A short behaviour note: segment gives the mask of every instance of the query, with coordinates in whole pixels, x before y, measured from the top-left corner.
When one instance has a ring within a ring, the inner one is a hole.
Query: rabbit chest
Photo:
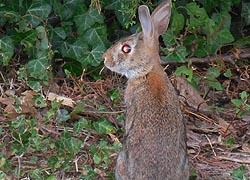
[[[186,149],[185,128],[177,97],[172,86],[172,85],[166,76],[160,74],[156,76],[161,78],[159,79],[152,78],[149,75],[135,81],[129,80],[125,96],[125,100],[127,108],[123,149],[118,157],[124,166],[128,168],[128,173],[132,177],[139,176],[134,179],[140,179],[145,176],[145,179],[151,179],[149,178],[152,174],[152,178],[157,176],[157,174],[161,177],[167,176],[163,173],[175,174],[178,170],[182,171],[186,168],[187,164]],[[140,167],[144,167],[146,169],[140,169]]]
[[[138,132],[138,129],[145,133],[156,130],[160,131],[161,129],[165,129],[164,132],[167,130],[166,135],[168,133],[173,134],[172,132],[178,127],[182,131],[184,125],[182,119],[182,114],[180,110],[180,106],[172,84],[164,73],[151,73],[144,77],[139,77],[141,78],[134,81],[132,79],[128,81],[128,85],[125,94],[125,101],[127,109],[127,117],[125,129],[128,133],[133,126]]]

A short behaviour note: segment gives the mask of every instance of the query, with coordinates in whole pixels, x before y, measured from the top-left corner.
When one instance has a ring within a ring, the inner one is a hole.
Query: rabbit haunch
[[[117,180],[185,180],[189,179],[189,166],[187,154],[186,135],[185,126],[179,104],[178,98],[170,81],[160,65],[160,58],[158,52],[158,37],[167,29],[171,10],[169,1],[163,1],[155,10],[151,16],[147,6],[140,6],[138,12],[140,21],[142,28],[142,32],[137,34],[132,35],[119,41],[104,53],[103,57],[105,66],[111,70],[126,76],[128,78],[128,82],[124,97],[127,109],[126,115],[124,141],[121,152],[119,154],[117,159],[115,176]]]

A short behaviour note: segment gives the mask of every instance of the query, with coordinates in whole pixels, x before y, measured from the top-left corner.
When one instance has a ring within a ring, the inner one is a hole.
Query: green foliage
[[[250,24],[250,20],[249,15],[250,17],[250,2],[242,2],[242,10],[241,15],[244,19],[247,26],[248,25]]]
[[[121,99],[120,96],[119,88],[115,88],[113,89],[108,91],[107,95],[109,96],[112,101],[119,101]]]
[[[29,86],[34,90],[39,91],[43,85],[47,86],[50,78],[52,78],[52,70],[51,68],[56,58],[60,57],[66,62],[64,65],[64,70],[74,72],[79,74],[79,65],[80,63],[81,70],[88,67],[101,65],[101,57],[108,44],[106,27],[103,14],[98,12],[96,7],[94,7],[87,9],[85,0],[65,1],[66,2],[54,1],[38,0],[25,3],[21,0],[20,3],[14,3],[14,1],[2,1],[0,9],[1,18],[0,25],[1,27],[5,27],[2,34],[0,34],[0,64],[7,66],[10,62],[14,54],[14,49],[17,48],[22,52],[22,56],[25,55],[29,58],[24,67],[19,75],[19,78],[27,80]],[[71,63],[73,61],[78,62],[77,67],[75,63]]]
[[[38,95],[34,95],[33,98],[35,102],[34,106],[35,104],[35,107],[42,108],[47,107],[46,99],[43,95],[39,94]]]
[[[114,127],[108,120],[102,118],[97,122],[93,123],[93,126],[96,131],[101,134],[106,134],[113,133],[115,132],[115,128]]]
[[[231,178],[233,178],[235,180],[246,180],[247,179],[244,174],[246,170],[245,167],[246,166],[241,165],[243,166],[241,166],[233,171],[232,176],[231,174]]]
[[[55,142],[55,144],[58,149],[58,153],[62,155],[66,155],[71,156],[78,153],[80,149],[82,142],[78,139],[77,139],[70,134],[69,132],[65,131],[62,134],[61,132],[61,136],[59,140]]]
[[[110,154],[108,154],[112,151],[118,151],[120,149],[120,145],[117,143],[116,142],[111,146],[108,145],[107,141],[103,140],[101,140],[97,146],[90,146],[90,148],[89,150],[91,155],[92,155],[94,163],[98,165],[99,164],[103,163],[102,166],[104,166],[108,167],[110,163]]]
[[[216,89],[217,90],[223,90],[221,83],[215,78],[218,78],[220,75],[220,67],[211,67],[209,68],[208,69],[206,75],[205,79],[206,78],[205,82],[209,85],[207,86],[209,86]]]
[[[61,108],[61,104],[53,101],[50,107],[39,119],[31,118],[27,115],[20,115],[10,121],[10,129],[9,133],[13,141],[7,145],[11,147],[11,151],[10,154],[21,159],[24,155],[27,161],[33,168],[30,169],[28,173],[30,177],[37,179],[54,179],[57,177],[53,174],[48,174],[44,173],[44,170],[40,163],[46,163],[48,168],[53,172],[59,169],[64,172],[71,170],[72,166],[73,160],[78,154],[83,155],[82,148],[86,146],[83,141],[79,136],[82,136],[82,131],[88,132],[88,136],[92,136],[98,134],[103,136],[95,142],[92,142],[87,148],[86,154],[91,157],[96,167],[104,169],[110,166],[111,153],[112,154],[120,149],[120,144],[115,141],[111,143],[105,139],[105,135],[110,135],[117,132],[117,130],[112,123],[110,123],[107,119],[101,118],[95,121],[89,120],[83,118],[76,122],[72,128],[69,127],[68,118],[68,114],[66,110]],[[20,168],[10,163],[5,152],[0,150],[0,177],[6,177],[6,174],[18,174],[18,177],[23,176],[23,172],[18,170]],[[45,126],[55,122],[60,126],[65,128],[53,138],[44,134],[41,134],[41,126]],[[91,166],[87,165],[81,168],[85,168],[87,174],[80,176],[84,179],[94,179],[97,177],[97,173],[93,170]],[[40,95],[34,95],[33,98],[37,107],[40,108],[48,108],[48,104],[45,103],[44,98]],[[21,108],[22,103],[21,103],[19,98],[16,98],[16,106]],[[48,153],[48,155],[40,159],[40,153]],[[0,142],[0,147],[7,146],[1,142]],[[0,135],[1,133],[1,126],[0,128]]]
[[[82,175],[81,178],[81,179],[88,180],[95,180],[97,177],[97,173],[95,172],[91,166],[87,165],[86,164],[85,169],[87,173],[86,175]]]
[[[177,68],[175,72],[176,76],[181,76],[182,74],[187,75],[188,78],[186,79],[190,82],[191,82],[193,78],[193,70],[189,68],[188,68],[185,66],[181,66]]]
[[[233,137],[229,137],[226,142],[227,145],[230,146],[231,146],[235,144],[235,138]]]
[[[7,65],[9,64],[9,62],[12,57],[14,53],[14,45],[12,39],[8,36],[3,36],[5,37],[0,38],[0,55],[1,53],[0,60],[0,64]]]
[[[93,6],[89,7],[89,2],[84,0],[66,1],[55,1],[39,0],[26,2],[14,3],[14,0],[8,1],[4,0],[1,4],[0,11],[1,18],[0,25],[3,29],[3,33],[0,34],[0,64],[7,66],[15,55],[28,57],[24,65],[20,67],[19,78],[27,80],[29,86],[33,89],[37,91],[41,90],[42,86],[48,86],[50,78],[53,78],[54,65],[58,59],[64,60],[63,69],[67,74],[72,73],[77,75],[81,74],[82,70],[90,70],[100,65],[102,60],[101,56],[109,45],[107,37],[115,32],[122,34],[119,24],[128,28],[135,23],[137,9],[140,4],[146,4],[152,8],[157,5],[144,0],[122,0],[102,1],[100,7],[104,10],[99,13],[99,6]],[[162,49],[165,54],[162,59],[166,61],[172,60],[183,63],[188,56],[203,57],[218,52],[221,48],[229,43],[234,43],[235,39],[239,34],[233,35],[230,30],[232,22],[231,13],[232,7],[237,5],[241,1],[237,0],[223,1],[218,2],[214,0],[210,1],[199,1],[187,2],[177,1],[172,4],[172,13],[170,26],[168,32],[163,35],[163,40],[166,47]],[[241,15],[247,26],[249,23],[249,3],[243,2]],[[113,11],[115,16],[115,21],[107,26],[105,22],[106,15],[106,11]],[[15,54],[15,49],[21,52],[21,54]],[[221,87],[217,84],[214,88],[221,89]],[[130,30],[135,32],[135,27]],[[214,12],[213,8],[218,8]],[[242,42],[237,39],[237,43]]]
[[[244,115],[249,115],[250,110],[250,106],[249,102],[250,98],[250,94],[245,91],[244,90],[241,94],[239,99],[232,99],[231,102],[235,105],[236,117],[238,117],[238,118],[243,116]]]
[[[168,32],[163,35],[163,39],[166,46],[164,51],[166,55],[162,60],[169,61],[174,60],[180,62],[184,62],[186,58],[191,55],[198,57],[203,57],[212,54],[216,53],[222,47],[230,43],[233,43],[235,39],[230,30],[231,24],[232,19],[231,18],[230,11],[232,10],[232,6],[236,5],[240,2],[232,0],[230,1],[220,1],[220,4],[216,1],[199,1],[204,6],[199,6],[197,2],[191,2],[173,3],[173,7],[170,26]],[[218,11],[212,13],[212,8],[213,6],[218,8]],[[182,37],[178,37],[181,31],[183,31]],[[249,19],[246,14],[244,14],[245,19]],[[248,11],[245,9],[244,13]]]

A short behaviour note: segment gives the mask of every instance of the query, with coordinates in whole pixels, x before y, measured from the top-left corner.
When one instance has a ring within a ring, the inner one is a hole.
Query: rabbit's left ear
[[[170,2],[169,0],[165,0],[155,9],[151,16],[150,17],[150,12],[147,6],[143,5],[140,6],[138,10],[139,18],[142,28],[142,30],[145,40],[149,42],[148,43],[156,38],[158,41],[158,37],[162,34],[167,30],[170,19],[171,11],[171,7]]]
[[[154,26],[155,36],[157,36],[157,37],[161,35],[167,30],[170,19],[171,13],[171,5],[169,0],[164,0],[153,12],[151,16],[153,25]]]

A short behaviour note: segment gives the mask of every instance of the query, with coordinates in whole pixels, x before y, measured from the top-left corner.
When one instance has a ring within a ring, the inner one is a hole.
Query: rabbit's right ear
[[[143,5],[142,5],[140,6],[139,7],[138,11],[139,19],[141,24],[142,30],[144,36],[144,40],[148,41],[146,42],[151,44],[153,43],[150,43],[154,37],[154,29],[152,21],[150,14],[150,12],[147,6]]]

